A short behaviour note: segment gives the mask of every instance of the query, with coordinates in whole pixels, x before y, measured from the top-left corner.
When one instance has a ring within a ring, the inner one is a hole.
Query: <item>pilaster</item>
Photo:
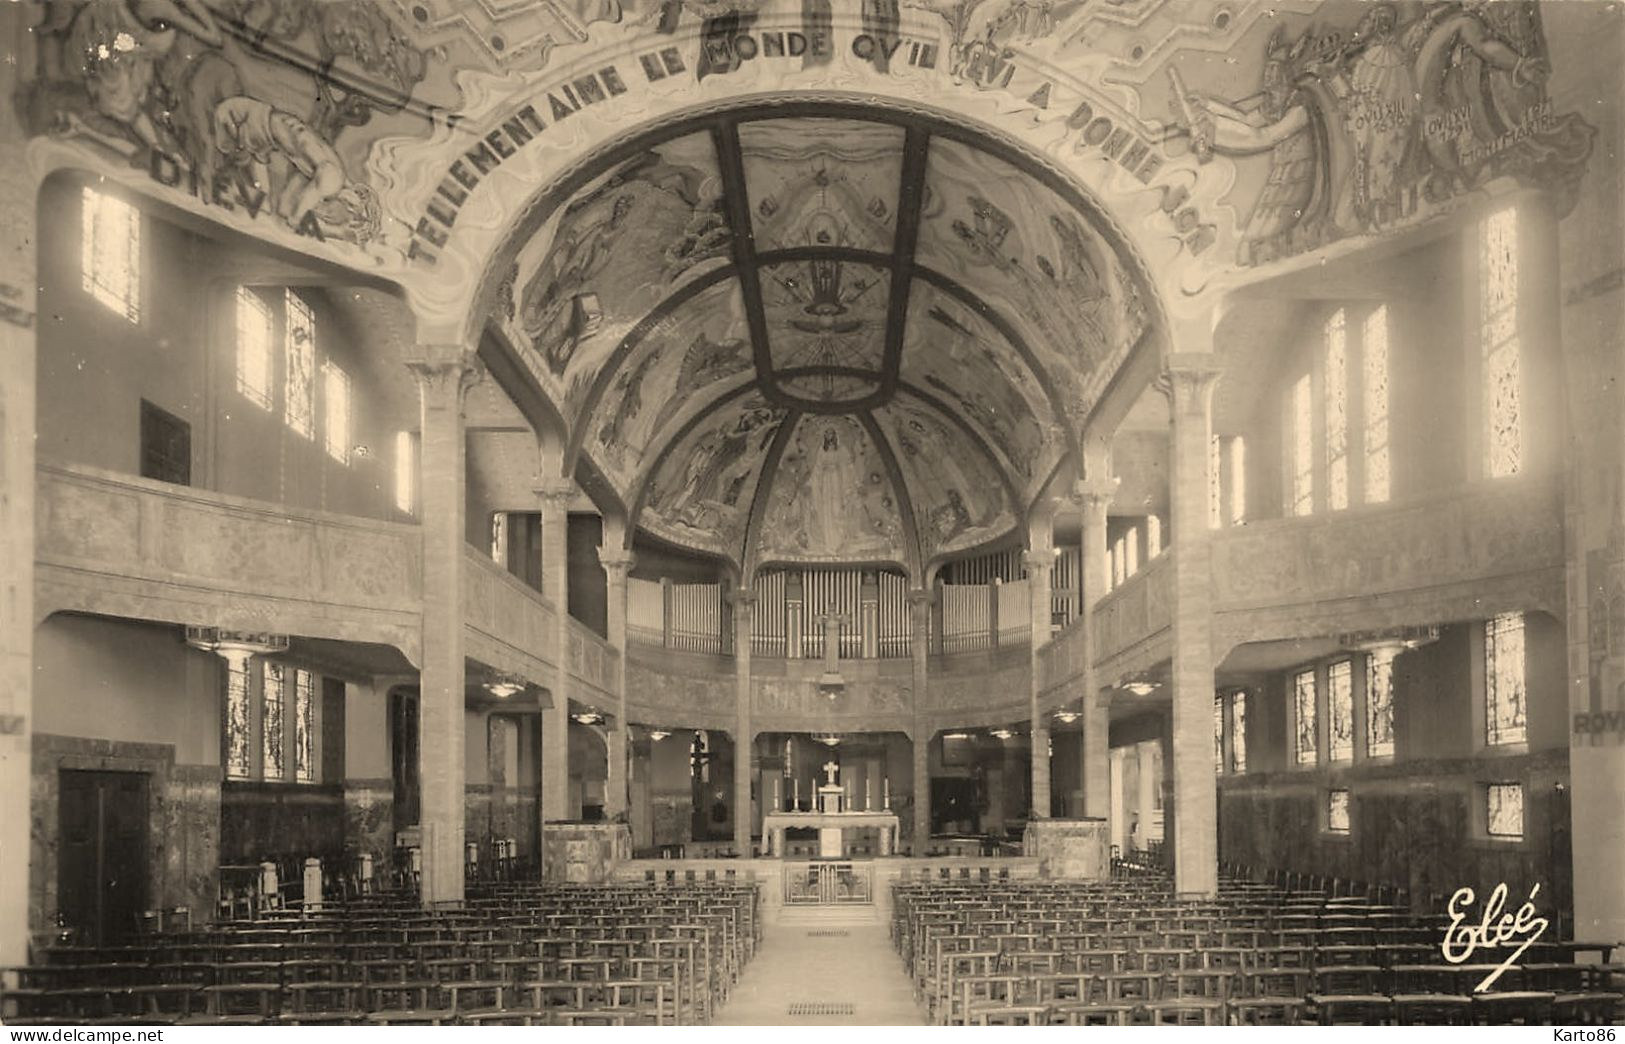
[[[913,693],[912,771],[913,806],[912,852],[916,856],[924,856],[929,843],[931,823],[931,794],[929,764],[929,745],[933,737],[931,725],[928,683],[929,641],[932,619],[933,591],[929,588],[912,588],[908,595],[911,617],[910,623]]]
[[[1031,653],[1029,694],[1031,799],[1030,819],[1048,818],[1051,810],[1051,781],[1048,718],[1040,709],[1040,690],[1039,651],[1050,637],[1050,571],[1053,567],[1054,555],[1049,543],[1049,528],[1046,520],[1042,534],[1035,533],[1031,539],[1032,549],[1025,553],[1022,559],[1027,575],[1030,598],[1030,645]]]
[[[1108,509],[1120,480],[1107,474],[1104,453],[1092,460],[1086,459],[1087,478],[1076,483],[1071,494],[1081,513],[1079,632],[1083,638],[1085,651],[1081,671],[1082,705],[1081,709],[1083,816],[1106,817],[1110,811],[1107,791],[1110,784],[1107,761],[1109,754],[1109,714],[1095,670],[1096,651],[1093,618],[1096,604],[1107,592],[1109,579],[1105,569]]]
[[[555,630],[553,646],[555,669],[552,681],[552,705],[542,712],[541,817],[544,824],[569,819],[569,750],[570,692],[569,659],[570,635],[568,603],[567,537],[568,507],[575,494],[574,483],[560,477],[550,477],[541,482],[535,490],[541,515],[541,546],[543,594],[553,605]],[[543,475],[555,473],[554,461],[543,458]]]
[[[608,778],[606,782],[605,816],[612,819],[628,810],[629,764],[627,758],[626,683],[628,578],[636,557],[620,545],[619,537],[612,542],[606,530],[605,544],[599,548],[599,560],[606,573],[607,607],[607,640],[618,656],[613,682],[614,687],[610,721],[605,723],[608,752]]]

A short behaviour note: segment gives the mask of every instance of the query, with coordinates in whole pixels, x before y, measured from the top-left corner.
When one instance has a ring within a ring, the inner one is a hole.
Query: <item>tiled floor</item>
[[[891,948],[887,926],[879,924],[833,925],[775,923],[766,925],[763,944],[714,1020],[715,1024],[733,1026],[788,1025],[924,1025],[924,1016],[913,1000],[912,987],[903,970],[900,956]],[[851,1014],[844,1014],[843,1005],[850,1005]],[[801,1006],[797,1015],[789,1014],[795,1006]]]

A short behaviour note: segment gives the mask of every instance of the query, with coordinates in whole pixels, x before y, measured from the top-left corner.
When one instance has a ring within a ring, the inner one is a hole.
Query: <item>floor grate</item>
[[[803,1002],[789,1005],[787,1012],[788,1016],[851,1016],[855,1014],[854,1004],[847,1002]]]
[[[833,937],[839,937],[844,938],[850,936],[850,931],[842,929],[823,929],[819,930],[811,930],[806,933],[808,938]]]

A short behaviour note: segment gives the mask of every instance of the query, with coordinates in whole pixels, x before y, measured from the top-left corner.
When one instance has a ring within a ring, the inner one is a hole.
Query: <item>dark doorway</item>
[[[76,931],[83,940],[100,946],[136,932],[147,901],[148,831],[148,777],[145,773],[61,770],[59,798],[58,911],[64,925]]]
[[[931,782],[931,818],[933,834],[977,833],[981,828],[981,815],[985,808],[985,800],[977,780],[963,777],[932,777]]]

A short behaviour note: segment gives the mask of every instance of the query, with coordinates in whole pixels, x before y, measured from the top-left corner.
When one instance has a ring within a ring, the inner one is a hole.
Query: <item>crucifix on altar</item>
[[[819,788],[819,810],[825,814],[844,813],[844,789],[835,781],[840,765],[832,759],[822,766],[826,776],[826,783]]]

